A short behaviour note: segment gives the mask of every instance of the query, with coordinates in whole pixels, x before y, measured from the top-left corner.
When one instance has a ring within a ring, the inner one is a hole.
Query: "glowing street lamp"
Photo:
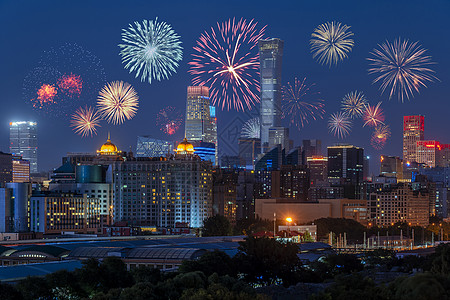
[[[292,218],[291,217],[287,217],[286,220],[288,223],[288,229],[289,239],[290,237],[290,223],[292,222]]]

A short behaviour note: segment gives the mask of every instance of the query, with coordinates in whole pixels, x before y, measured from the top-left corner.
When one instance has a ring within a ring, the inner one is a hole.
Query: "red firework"
[[[68,75],[64,75],[59,79],[58,80],[57,84],[60,90],[66,94],[67,94],[71,96],[77,95],[78,97],[81,93],[83,85],[83,82],[80,75],[72,74]]]
[[[380,107],[381,103],[380,101],[376,106],[366,105],[365,111],[363,117],[364,122],[365,122],[363,126],[364,127],[367,125],[374,127],[376,127],[379,125],[384,124],[385,117],[384,116],[383,111]]]
[[[157,123],[162,131],[169,135],[173,135],[174,134],[178,131],[182,124],[182,118],[181,114],[176,108],[169,106],[167,108],[161,109],[157,115],[157,120],[156,118]]]
[[[50,103],[54,103],[55,96],[57,95],[57,90],[55,86],[48,84],[43,84],[39,89],[37,92],[37,96],[38,95],[36,99],[32,99],[31,101],[34,101],[33,106],[36,108],[41,108],[45,105]]]
[[[211,31],[206,31],[200,36],[194,49],[193,59],[189,62],[190,68],[189,73],[194,76],[192,82],[195,85],[202,85],[210,87],[210,96],[214,105],[217,105],[228,110],[233,107],[235,109],[244,111],[245,107],[251,109],[254,104],[259,102],[260,83],[259,80],[259,65],[258,42],[263,37],[266,26],[261,29],[257,29],[257,22],[242,19],[238,21],[230,19],[223,23],[217,24],[217,28],[211,27]]]

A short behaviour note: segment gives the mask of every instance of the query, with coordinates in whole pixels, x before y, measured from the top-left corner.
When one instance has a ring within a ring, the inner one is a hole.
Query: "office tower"
[[[214,143],[215,145],[215,161],[213,161],[214,165],[218,166],[219,162],[218,158],[219,156],[218,151],[218,147],[217,126],[217,122],[216,111],[214,106],[210,106],[210,125],[209,129],[205,138],[205,142]]]
[[[269,128],[269,145],[268,143],[269,148],[271,148],[277,145],[281,145],[282,149],[285,149],[286,152],[290,150],[290,149],[289,128],[281,127],[273,127]]]
[[[239,156],[223,155],[221,158],[220,167],[223,168],[240,168],[244,163]]]
[[[380,175],[388,177],[394,177],[398,179],[396,180],[402,180],[403,178],[403,160],[396,156],[393,156],[381,155],[380,162]]]
[[[135,226],[150,225],[168,228],[173,228],[178,224],[184,224],[189,227],[202,227],[204,220],[212,215],[212,163],[208,161],[203,161],[195,155],[193,145],[185,140],[177,146],[177,152],[173,157],[155,160],[149,158],[129,159],[125,161],[118,161],[114,163],[114,221],[125,221]]]
[[[319,182],[323,183],[327,181],[327,177],[328,175],[327,173],[328,157],[314,155],[311,157],[307,157],[307,165],[309,169],[311,185],[316,186]]]
[[[7,153],[0,152],[0,186],[4,186],[6,183],[11,182],[19,183],[24,182],[30,182],[30,162],[22,159],[22,157],[14,155]]]
[[[308,168],[304,165],[299,165],[295,166],[291,165],[284,165],[280,167],[280,170],[276,170],[272,171],[272,198],[293,198],[299,201],[307,201],[309,186],[310,188],[310,176]]]
[[[210,109],[209,88],[204,86],[188,86],[187,91],[186,117],[185,126],[185,136],[188,141],[204,140],[207,134],[210,130]]]
[[[236,220],[254,218],[254,210],[255,188],[255,174],[253,170],[250,171],[246,170],[240,170],[238,177],[237,191],[236,206]]]
[[[322,147],[321,140],[315,139],[310,139],[308,140],[304,140],[302,141],[304,156],[306,158],[314,156],[321,156],[322,154]]]
[[[443,157],[441,152],[444,146],[437,141],[433,140],[429,140],[425,141],[417,141],[416,152],[416,162],[420,164],[424,164],[431,168],[437,167],[438,166],[442,166],[442,161]]]
[[[279,145],[275,146],[259,157],[255,165],[255,170],[277,170],[282,164],[283,166],[283,161],[285,153],[284,148],[282,151],[281,146],[282,145]]]
[[[31,192],[31,184],[27,183],[6,183],[5,188],[0,188],[0,232],[27,232],[29,227],[28,210],[28,203]]]
[[[263,39],[259,40],[259,50],[261,82],[261,103],[260,110],[261,132],[261,143],[264,148],[269,142],[269,128],[274,127],[279,127],[281,124],[281,89],[282,87],[281,76],[283,49],[284,42],[277,38],[272,38],[270,39]]]
[[[350,145],[340,145],[336,146],[332,146],[328,147],[328,179],[331,184],[337,186],[344,186],[344,195],[346,198],[357,199],[361,196],[361,191],[363,180],[363,165],[364,149]]]
[[[370,157],[365,155],[363,157],[363,180],[366,181],[371,181],[371,177],[369,177],[370,163]]]
[[[10,122],[10,153],[21,156],[24,160],[28,160],[30,163],[30,173],[38,173],[37,158],[37,122],[21,121],[19,122]]]
[[[216,158],[216,145],[213,143],[206,142],[200,141],[192,141],[192,144],[194,148],[195,154],[199,156],[203,161],[209,161],[215,164]]]
[[[261,143],[260,139],[254,138],[239,138],[238,142],[239,150],[239,158],[243,161],[243,165],[246,169],[253,170],[254,168],[257,156],[261,153]]]
[[[383,189],[378,189],[369,194],[369,200],[367,200],[367,208],[369,212],[369,222],[379,226],[390,226],[398,222],[407,223],[413,226],[427,226],[429,222],[429,194],[421,191],[414,191],[410,184],[399,184],[397,185],[392,185]]]
[[[164,157],[169,154],[173,152],[174,147],[173,142],[162,140],[150,138],[149,136],[138,136],[137,139],[136,153],[136,157]]]
[[[300,165],[305,164],[307,163],[303,163],[303,153],[301,149],[301,147],[297,147],[293,149],[292,149],[287,153],[285,161],[285,164],[290,165]]]
[[[30,230],[34,232],[41,232],[45,234],[60,234],[64,232],[72,232],[88,234],[97,234],[101,233],[102,224],[100,215],[101,201],[97,198],[90,198],[87,194],[67,193],[60,193],[52,191],[35,191],[30,198]]]
[[[424,140],[424,116],[418,115],[413,116],[404,116],[403,119],[403,160],[406,162],[416,162],[416,150],[418,141]]]
[[[213,173],[213,216],[218,214],[224,216],[229,220],[231,224],[236,224],[237,193],[237,188],[238,182],[239,170],[235,169],[223,169],[217,168]]]

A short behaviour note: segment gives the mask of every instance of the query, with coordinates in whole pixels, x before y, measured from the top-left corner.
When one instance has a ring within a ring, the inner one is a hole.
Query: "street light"
[[[291,217],[287,217],[286,220],[288,223],[288,231],[289,237],[287,238],[290,238],[290,226],[289,228],[291,221],[292,223],[292,218]]]

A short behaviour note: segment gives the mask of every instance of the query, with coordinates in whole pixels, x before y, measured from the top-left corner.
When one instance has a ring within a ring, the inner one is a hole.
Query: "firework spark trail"
[[[84,107],[86,108],[81,107],[75,111],[75,112],[72,116],[71,122],[70,126],[75,128],[73,128],[75,132],[83,137],[92,136],[97,134],[97,127],[100,127],[101,116],[91,107]]]
[[[324,107],[325,105],[323,100],[319,98],[320,93],[313,90],[315,84],[307,85],[305,77],[301,82],[295,77],[294,86],[289,83],[285,86],[282,87],[282,117],[285,118],[289,117],[290,123],[300,129],[302,127],[309,122],[309,119],[315,120],[319,118],[322,119],[325,112]]]
[[[245,138],[253,139],[259,139],[260,137],[260,121],[259,117],[256,117],[245,122],[241,130],[241,136]]]
[[[341,103],[341,108],[349,117],[354,118],[358,118],[362,116],[363,115],[367,105],[368,105],[368,102],[363,93],[358,91],[353,91],[345,95]]]
[[[176,133],[180,128],[183,122],[182,113],[174,107],[168,106],[168,107],[161,109],[157,115],[156,122],[160,127],[160,130],[169,135],[172,135]]]
[[[169,78],[172,73],[176,73],[176,69],[179,65],[182,59],[182,49],[180,38],[175,32],[170,25],[164,22],[158,22],[157,18],[151,21],[145,20],[142,23],[134,22],[134,26],[130,23],[128,30],[123,28],[122,37],[123,44],[118,45],[121,49],[120,54],[125,67],[131,73],[136,71],[135,78],[140,77],[141,81],[147,81],[151,83],[153,79],[160,80]]]
[[[64,75],[60,78],[59,78],[57,83],[59,90],[71,96],[75,95],[79,97],[82,91],[83,86],[83,82],[80,75],[72,74],[68,74],[70,75]]]
[[[417,42],[411,43],[407,40],[403,40],[399,38],[392,43],[387,41],[374,50],[370,53],[373,57],[367,59],[370,63],[369,74],[374,74],[377,76],[372,83],[380,83],[380,88],[383,94],[385,91],[390,89],[389,100],[396,94],[399,101],[404,102],[405,98],[413,97],[415,92],[419,93],[419,87],[427,87],[427,82],[433,82],[438,79],[433,73],[435,72],[427,66],[434,64],[431,60],[431,56],[424,55],[427,50],[423,48]]]
[[[310,42],[313,58],[317,59],[319,63],[323,65],[326,64],[331,68],[332,65],[337,65],[339,61],[341,61],[346,58],[354,45],[354,41],[350,37],[354,35],[350,30],[349,32],[350,27],[334,21],[322,24],[317,27],[312,34]]]
[[[251,109],[254,104],[259,102],[260,94],[259,69],[258,40],[262,39],[266,26],[261,29],[257,30],[257,22],[242,19],[238,21],[229,19],[227,22],[217,24],[217,30],[213,26],[210,31],[206,31],[200,36],[194,49],[193,59],[188,63],[190,66],[189,72],[193,77],[192,83],[195,85],[202,85],[210,87],[210,94],[213,104],[228,110],[232,108],[244,111],[245,108]]]
[[[375,127],[371,140],[371,144],[376,150],[380,150],[384,148],[385,145],[387,140],[391,135],[390,127],[387,125],[380,125],[376,127]]]
[[[380,107],[381,103],[383,102],[379,102],[376,106],[366,105],[366,108],[363,117],[364,122],[363,127],[367,125],[375,127],[379,125],[384,124],[385,117],[384,116],[383,111]]]
[[[138,106],[138,100],[139,98],[134,88],[129,84],[122,81],[115,81],[105,85],[99,93],[97,105],[100,114],[102,118],[107,120],[108,123],[121,124],[126,120],[133,118],[137,112]]]
[[[349,134],[351,130],[352,123],[349,117],[343,112],[336,112],[338,113],[331,114],[331,115],[328,122],[328,126],[329,132],[338,137],[339,138],[343,138]]]

